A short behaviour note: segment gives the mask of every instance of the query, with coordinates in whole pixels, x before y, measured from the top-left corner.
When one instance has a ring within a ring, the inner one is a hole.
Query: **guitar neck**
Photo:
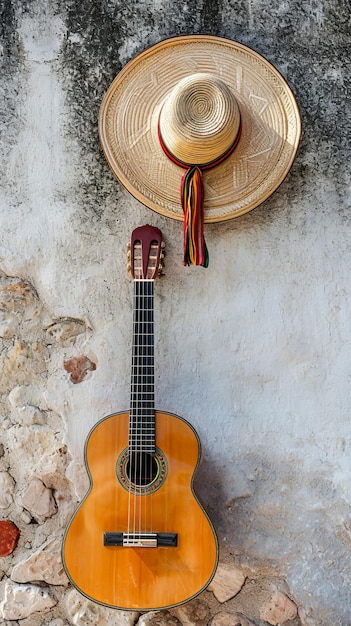
[[[154,308],[153,303],[154,297],[153,288],[154,280],[134,280],[133,332],[131,383],[130,421],[129,430],[129,451],[155,454],[155,418],[154,395]]]

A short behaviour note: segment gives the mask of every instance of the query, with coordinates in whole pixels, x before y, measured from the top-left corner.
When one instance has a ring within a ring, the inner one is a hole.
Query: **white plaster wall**
[[[328,33],[336,44],[338,22],[345,15],[340,4],[339,18],[331,13],[333,2],[294,4],[256,2],[218,5],[206,19],[216,33],[248,43],[275,63],[295,89],[301,108],[305,132],[298,157],[287,179],[268,201],[245,217],[205,228],[211,263],[207,270],[181,266],[181,225],[149,211],[128,194],[112,176],[99,148],[96,116],[102,96],[121,64],[153,42],[180,32],[201,32],[207,4],[197,11],[193,29],[185,21],[186,4],[180,13],[166,4],[131,3],[128,14],[115,2],[107,2],[98,19],[119,24],[121,40],[117,51],[111,44],[107,58],[98,52],[102,35],[85,28],[71,1],[49,4],[36,0],[28,7],[14,2],[12,66],[4,55],[2,123],[2,178],[0,190],[0,270],[5,274],[32,282],[46,311],[47,325],[62,317],[84,319],[88,331],[52,353],[43,395],[48,407],[64,419],[66,442],[73,460],[82,463],[84,440],[92,425],[104,415],[128,408],[131,335],[131,282],[126,272],[125,248],[133,228],[147,222],[162,228],[167,249],[165,275],[156,283],[156,406],[187,418],[197,429],[203,446],[203,461],[196,485],[217,529],[224,556],[232,554],[249,567],[265,567],[286,578],[305,625],[350,624],[351,547],[350,486],[350,344],[351,340],[349,188],[346,137],[350,124],[349,108],[344,110],[339,87],[350,79],[341,59],[317,60],[300,47],[314,36],[317,42]],[[84,353],[98,366],[81,384],[72,385],[62,361]],[[328,129],[313,124],[313,112],[317,108],[326,121],[343,125],[345,141],[337,145]],[[88,78],[68,61],[67,51],[78,56],[83,48],[90,66]],[[263,28],[273,24],[279,16],[281,47],[264,37]],[[287,32],[299,43],[289,50]],[[91,92],[91,110],[88,96],[77,88],[82,85]],[[95,37],[95,55],[87,43]],[[327,84],[319,79],[329,71]]]

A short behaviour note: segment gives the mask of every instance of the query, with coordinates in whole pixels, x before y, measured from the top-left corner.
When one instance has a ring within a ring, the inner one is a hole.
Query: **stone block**
[[[286,621],[294,619],[297,615],[297,608],[293,601],[284,594],[280,592],[275,592],[267,603],[262,606],[260,610],[260,618],[267,622],[273,626],[284,624]]]
[[[207,623],[210,617],[210,613],[208,605],[204,601],[200,599],[196,599],[192,601],[182,605],[176,608],[173,612],[181,622],[183,626],[202,626]]]
[[[253,622],[244,616],[238,613],[233,614],[229,612],[224,611],[219,613],[215,615],[211,622],[211,626],[255,626]]]
[[[68,585],[68,579],[64,571],[61,558],[61,541],[58,537],[48,542],[28,558],[15,565],[11,574],[11,579],[16,582],[21,583],[29,583],[44,582],[53,585]]]
[[[110,609],[97,604],[90,601],[77,592],[73,588],[68,594],[66,598],[66,605],[70,623],[76,626],[110,626],[114,625],[123,626],[135,626],[139,615],[139,612]]]
[[[22,497],[22,504],[25,509],[29,511],[34,518],[40,523],[43,523],[48,518],[52,517],[57,511],[57,507],[51,490],[46,487],[39,478],[33,478]]]
[[[138,626],[182,626],[178,619],[167,611],[151,611],[143,615],[142,615],[138,621]]]
[[[7,312],[0,311],[0,337],[4,339],[9,339],[13,338],[18,330],[18,320],[15,314]]]
[[[5,620],[21,620],[37,612],[44,611],[56,605],[57,601],[46,589],[32,585],[18,585],[8,581],[5,585],[4,594],[4,598],[0,605],[0,615]]]
[[[239,593],[245,581],[245,576],[241,570],[235,567],[222,564],[220,564],[217,569],[216,573],[208,588],[208,590],[213,592],[218,601],[222,603],[227,601]]]
[[[30,405],[26,405],[20,408],[17,414],[18,420],[21,424],[25,426],[35,425],[44,425],[46,422],[46,413],[38,407]]]
[[[15,485],[15,483],[11,475],[7,472],[0,472],[0,509],[6,509],[12,504],[13,500],[13,496]]]

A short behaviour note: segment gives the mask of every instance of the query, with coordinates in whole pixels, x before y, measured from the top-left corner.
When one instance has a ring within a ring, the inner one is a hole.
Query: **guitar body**
[[[66,531],[63,544],[63,560],[66,572],[74,586],[89,599],[110,607],[140,611],[168,608],[188,601],[205,589],[215,572],[218,557],[217,542],[211,522],[193,492],[193,480],[200,456],[200,444],[196,433],[186,421],[172,414],[155,412],[157,452],[157,465],[152,483],[133,489],[126,473],[128,444],[129,412],[114,414],[103,419],[92,430],[85,445],[85,460],[90,479],[90,489],[74,515]],[[176,537],[176,545],[159,545],[152,547],[136,547],[128,545],[104,545],[104,533],[159,533]]]

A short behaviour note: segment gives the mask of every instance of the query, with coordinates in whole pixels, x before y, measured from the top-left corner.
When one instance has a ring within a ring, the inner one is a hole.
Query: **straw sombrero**
[[[293,93],[281,75],[267,60],[246,46],[230,40],[206,35],[190,35],[165,40],[146,50],[130,61],[117,76],[106,93],[101,106],[99,125],[101,144],[110,167],[121,182],[142,203],[161,214],[182,221],[189,202],[192,223],[188,228],[196,230],[195,239],[202,236],[203,222],[215,222],[237,217],[256,207],[271,195],[284,179],[291,166],[298,146],[301,130],[299,111]],[[195,170],[195,178],[186,179],[188,170]],[[180,200],[180,181],[182,181],[182,194],[188,194]]]

